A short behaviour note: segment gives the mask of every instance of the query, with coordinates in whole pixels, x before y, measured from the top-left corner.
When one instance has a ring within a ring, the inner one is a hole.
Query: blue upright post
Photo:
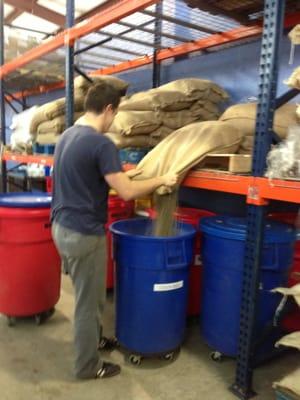
[[[162,21],[161,16],[162,14],[162,1],[156,4],[155,14],[156,12],[155,19],[154,41],[153,66],[153,88],[160,86],[161,76],[161,65],[159,61],[158,63],[157,56],[159,49],[160,51],[161,45]]]
[[[4,146],[6,143],[6,133],[5,110],[5,101],[4,84],[4,80],[0,75],[0,111],[1,127],[0,125],[1,133],[1,141]],[[4,65],[4,42],[5,44],[4,37],[4,0],[0,0],[0,66]],[[2,188],[3,192],[7,192],[7,179],[6,162],[2,162],[1,176],[2,180]]]
[[[65,85],[66,101],[66,126],[67,128],[73,125],[74,121],[74,43],[69,42],[66,46],[66,54],[65,75],[66,87]],[[66,7],[66,29],[71,28],[74,24],[74,14],[75,0],[67,0]]]
[[[240,323],[240,334],[235,383],[231,389],[240,399],[249,399],[255,394],[252,389],[254,345],[254,330],[257,312],[257,304],[259,285],[259,277],[265,219],[265,206],[248,205],[247,232],[245,255],[244,274]],[[266,159],[271,146],[274,111],[276,107],[276,97],[278,74],[278,64],[280,40],[283,32],[285,1],[281,0],[265,0],[263,34],[259,77],[259,97],[257,114],[255,144],[253,158],[252,174],[256,177],[263,176],[266,168]]]

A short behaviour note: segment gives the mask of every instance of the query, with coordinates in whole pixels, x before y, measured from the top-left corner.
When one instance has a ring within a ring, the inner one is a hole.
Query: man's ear
[[[110,104],[105,107],[105,111],[112,112],[114,111],[112,104]]]

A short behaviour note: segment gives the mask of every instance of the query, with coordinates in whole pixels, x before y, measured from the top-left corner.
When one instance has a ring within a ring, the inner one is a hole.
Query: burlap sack
[[[190,109],[190,111],[194,116],[199,117],[203,116],[204,115],[209,115],[218,116],[219,119],[220,114],[221,114],[218,106],[214,103],[208,100],[199,100],[195,102],[194,102]]]
[[[284,296],[292,296],[300,308],[300,284],[297,284],[290,288],[281,287],[273,289],[272,292],[281,294]]]
[[[42,123],[47,121],[52,120],[60,116],[65,115],[66,105],[65,98],[60,98],[60,99],[47,103],[39,107],[34,114],[31,121],[30,128],[30,133],[33,135],[37,133],[38,126]],[[84,103],[84,97],[74,97],[74,110],[77,112],[83,111]]]
[[[118,133],[124,135],[140,135],[149,134],[158,128],[161,124],[161,123],[155,112],[149,111],[119,111],[114,120],[109,130],[114,133]]]
[[[283,82],[289,86],[289,87],[294,88],[300,90],[300,67],[296,68],[288,79]]]
[[[161,142],[149,153],[143,159],[136,168],[143,170],[142,174],[136,177],[137,180],[155,177],[171,172],[178,173],[181,181],[189,170],[200,162],[208,153],[213,152],[225,153],[229,150],[237,150],[241,140],[242,136],[238,129],[234,129],[231,125],[225,122],[214,121],[194,123],[176,131]],[[157,194],[163,194],[169,191],[166,188],[162,187],[157,190]]]
[[[239,148],[237,152],[239,154],[252,154],[254,146],[254,142],[255,140],[254,135],[252,136],[245,136],[242,140]]]
[[[45,134],[37,135],[36,139],[35,140],[36,143],[42,145],[51,145],[56,144],[60,137],[60,135],[56,135],[55,133],[49,133]]]
[[[128,98],[122,101],[119,107],[119,110],[126,111],[155,111],[157,110],[174,111],[182,110],[188,108],[193,104],[193,100],[189,99],[180,92],[176,91],[165,91],[158,89],[152,89],[146,92],[142,92],[135,94]]]
[[[125,95],[127,90],[129,86],[129,83],[121,79],[114,76],[104,75],[100,76],[90,76],[94,83],[96,84],[104,81],[112,85],[115,89],[119,91],[121,95]],[[83,77],[79,76],[75,78],[74,82],[74,86],[75,90],[79,89],[86,93],[91,86],[93,84],[87,80]]]
[[[249,136],[254,135],[255,131],[256,121],[256,107],[257,107],[255,103],[248,103],[246,104],[241,104],[235,105],[227,109],[224,113],[220,118],[221,121],[230,121],[231,125],[239,129],[244,136]],[[292,126],[298,125],[298,122],[296,112],[297,104],[286,104],[278,109],[275,113],[274,124],[273,128],[275,132],[282,138],[286,137],[288,133],[288,128]]]
[[[64,115],[55,118],[51,120],[44,122],[39,125],[37,129],[37,133],[39,136],[44,134],[53,133],[57,135],[60,135],[65,129],[65,117]],[[74,121],[75,121],[83,115],[83,112],[78,112],[74,114]]]
[[[300,368],[297,368],[296,370],[285,377],[279,382],[274,383],[273,387],[277,389],[282,390],[286,395],[286,399],[295,400],[299,400],[300,396]]]
[[[290,334],[285,336],[282,338],[276,343],[276,347],[283,346],[296,348],[296,349],[300,350],[300,332],[294,332]]]
[[[161,86],[160,86],[159,90],[165,91],[179,91],[185,96],[192,100],[204,99],[210,99],[211,96],[213,102],[220,102],[228,99],[229,97],[228,93],[219,86],[212,81],[194,78],[188,78],[184,79],[180,79]]]
[[[300,43],[300,24],[298,24],[289,32],[288,36],[292,43],[292,44],[297,45],[299,45]]]
[[[150,134],[152,138],[160,138],[161,140],[170,135],[174,130],[169,128],[166,126],[163,125],[161,126]]]
[[[165,112],[161,111],[159,114],[159,118],[160,118],[162,123],[167,127],[173,130],[173,131],[181,128],[192,123],[198,119],[197,116],[193,116],[193,115],[190,110],[180,110],[182,111],[177,111]]]
[[[117,133],[106,133],[105,136],[107,136],[116,146],[116,147],[120,149],[125,148],[150,148],[155,146],[159,143],[160,139],[158,138],[154,138],[148,135],[128,136],[124,136]]]

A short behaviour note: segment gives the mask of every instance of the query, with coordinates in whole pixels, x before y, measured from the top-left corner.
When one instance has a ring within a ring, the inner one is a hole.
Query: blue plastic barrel
[[[236,356],[238,343],[241,305],[243,272],[246,234],[246,220],[242,218],[237,218],[218,216],[202,219],[200,226],[204,235],[202,252],[204,272],[202,298],[202,313],[201,328],[204,339],[214,350],[229,356]],[[282,296],[270,292],[273,288],[286,285],[288,278],[288,270],[292,262],[295,237],[295,231],[291,226],[269,220],[266,225],[265,231],[260,279],[259,298],[259,311],[257,317],[257,337],[262,334],[265,328],[272,324],[274,315]]]
[[[160,355],[176,350],[180,345],[184,337],[186,320],[188,290],[189,268],[193,258],[193,250],[195,230],[191,225],[181,224],[175,237],[155,237],[151,236],[153,222],[147,219],[130,219],[114,223],[110,228],[113,234],[114,256],[116,264],[116,336],[121,345],[135,354],[146,356]]]

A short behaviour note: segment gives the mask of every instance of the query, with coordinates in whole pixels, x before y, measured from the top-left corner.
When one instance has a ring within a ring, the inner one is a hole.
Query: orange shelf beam
[[[270,181],[268,178],[256,178],[257,187],[259,188],[259,196],[262,198],[283,201],[291,202],[295,203],[300,204],[300,181],[282,180],[275,179]]]
[[[270,180],[267,178],[257,178],[250,176],[230,175],[216,172],[192,171],[183,182],[183,186],[194,188],[237,194],[247,196],[247,204],[252,204],[261,205],[266,204],[268,200],[276,200],[290,202],[300,204],[300,181],[278,180],[279,179]]]
[[[119,20],[159,2],[159,0],[120,0],[115,3],[100,13],[81,22],[69,29],[65,30],[54,37],[47,40],[41,44],[18,57],[12,61],[5,64],[0,68],[0,78],[2,78],[21,67],[45,55],[50,53],[67,44],[71,43],[80,38],[96,31]]]
[[[41,164],[45,166],[53,166],[53,156],[47,155],[26,155],[18,154],[6,151],[5,151],[2,156],[2,160],[5,161],[13,161],[19,163],[25,164],[34,163]]]
[[[265,204],[269,200],[276,200],[290,202],[300,204],[300,181],[280,180],[276,179],[272,180],[265,178],[257,178],[250,176],[233,175],[217,172],[195,171],[191,171],[182,183],[183,186],[188,187],[228,193],[247,196],[247,203],[260,205]],[[2,156],[2,161],[12,161],[20,163],[36,163],[48,166],[53,166],[53,156],[43,155],[23,155],[5,151]],[[124,170],[132,169],[132,165],[124,165]]]
[[[246,196],[248,193],[248,189],[253,180],[252,176],[246,176],[232,175],[221,173],[216,172],[196,171],[191,171],[188,175],[183,182],[182,185],[187,187],[210,190],[223,192],[244,195]]]

